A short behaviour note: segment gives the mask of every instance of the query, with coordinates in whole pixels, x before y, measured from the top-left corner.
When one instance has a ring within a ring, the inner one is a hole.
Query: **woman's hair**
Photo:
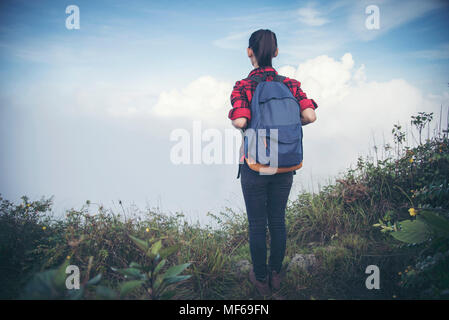
[[[249,46],[253,51],[255,55],[259,67],[272,66],[272,59],[276,51],[277,47],[277,39],[275,33],[267,29],[266,30],[260,29],[260,30],[253,32],[249,40]]]

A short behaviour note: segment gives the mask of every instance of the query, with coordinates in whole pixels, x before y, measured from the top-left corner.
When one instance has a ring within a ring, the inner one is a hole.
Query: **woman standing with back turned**
[[[294,171],[265,175],[251,169],[244,160],[240,165],[241,183],[249,224],[249,235],[250,249],[253,267],[249,275],[250,280],[262,296],[270,296],[270,290],[276,291],[280,289],[280,273],[285,253],[286,242],[285,211],[288,198],[292,184]],[[258,83],[250,77],[261,76],[267,81],[271,81],[279,75],[272,65],[272,59],[278,55],[278,51],[276,35],[272,31],[260,29],[250,36],[247,54],[254,68],[246,78],[236,82],[231,95],[231,103],[233,107],[230,111],[228,116],[234,126],[239,129],[246,129],[251,119],[251,111],[250,107],[252,98]],[[300,81],[284,77],[283,82],[298,102],[302,126],[314,122],[316,118],[315,111],[317,105],[312,99],[308,99],[306,95],[300,88]],[[267,257],[266,228],[268,222],[271,241],[269,262],[267,267]]]

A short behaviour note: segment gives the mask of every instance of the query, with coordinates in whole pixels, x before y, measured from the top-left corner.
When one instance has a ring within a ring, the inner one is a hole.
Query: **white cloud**
[[[218,39],[213,41],[214,45],[220,48],[227,49],[240,49],[245,48],[248,44],[248,40],[252,32],[254,32],[256,29],[252,30],[249,30],[244,32],[232,33],[223,38]]]
[[[437,48],[417,51],[411,53],[411,56],[422,59],[438,60],[440,59],[444,60],[445,59],[449,59],[449,43],[444,43]]]
[[[367,81],[364,64],[355,69],[355,63],[351,54],[346,52],[339,61],[324,55],[306,61],[295,68],[291,66],[285,66],[279,69],[280,73],[294,77],[302,83],[302,88],[308,96],[316,100],[320,107],[319,112],[323,113],[324,119],[329,118],[326,128],[333,127],[336,122],[346,123],[344,126],[337,125],[344,131],[357,136],[366,128],[373,129],[388,128],[399,120],[408,120],[409,115],[418,110],[433,108],[431,102],[424,96],[420,90],[402,79],[395,79],[385,82],[377,82]],[[346,119],[351,119],[347,124]]]
[[[279,73],[298,79],[302,84],[302,88],[310,98],[315,99],[319,106],[317,110],[318,120],[313,124],[305,128],[305,147],[307,164],[314,170],[314,174],[326,178],[335,174],[335,172],[344,168],[355,161],[358,155],[366,155],[369,147],[374,139],[378,144],[382,144],[383,134],[387,143],[390,139],[391,126],[399,121],[405,128],[410,120],[410,116],[418,111],[439,112],[440,104],[447,99],[448,94],[444,93],[440,96],[425,96],[419,89],[402,79],[394,79],[384,82],[378,82],[368,81],[363,66],[355,67],[355,63],[350,53],[346,53],[339,61],[327,56],[319,56],[301,63],[298,67],[286,66],[279,69]]]
[[[71,96],[68,102],[64,104],[64,109],[69,112],[76,114],[80,113],[98,117],[108,116],[118,118],[132,118],[146,116],[150,115],[151,108],[156,101],[158,94],[154,92],[154,89],[147,85],[135,84],[124,84],[120,86],[98,82],[93,84],[60,90],[59,92],[55,92],[50,99],[47,94],[42,99],[46,100],[51,99],[59,101],[63,101],[66,94]]]
[[[203,76],[189,83],[185,88],[179,89],[173,89],[169,91],[165,91],[160,94],[157,102],[151,111],[156,115],[164,117],[186,117],[195,120],[201,120],[213,123],[223,123],[226,118],[227,112],[230,108],[230,96],[233,86],[229,83],[220,81],[210,76]]]
[[[329,22],[330,21],[325,18],[321,17],[321,15],[316,9],[309,7],[305,7],[307,8],[301,8],[297,11],[299,16],[299,21],[304,24],[310,26],[321,26]]]
[[[313,59],[307,61],[299,65],[294,75],[294,78],[300,79],[301,82],[308,87],[309,94],[316,97],[321,100],[330,98],[334,100],[336,99],[340,99],[346,95],[352,79],[352,71],[354,64],[351,54],[347,53],[342,57],[341,61],[337,61],[325,55],[319,56]],[[280,69],[281,74],[284,70],[285,67]],[[292,74],[292,69],[290,68],[289,73]]]
[[[320,128],[317,137],[350,137],[351,140],[356,139],[358,144],[369,141],[372,131],[389,132],[393,124],[399,121],[408,124],[410,115],[418,111],[437,109],[441,100],[439,96],[425,97],[421,91],[403,79],[394,79],[384,82],[378,82],[368,81],[364,64],[356,66],[354,59],[350,53],[345,53],[340,60],[324,55],[307,60],[296,67],[289,65],[279,68],[279,73],[299,80],[302,84],[302,88],[308,96],[316,100],[320,107],[318,111],[319,121],[311,127]],[[151,110],[152,114],[160,117],[171,118],[181,118],[205,121],[213,125],[226,124],[226,116],[230,108],[230,95],[233,85],[210,76],[202,76],[181,89],[174,89],[160,93],[154,106]]]

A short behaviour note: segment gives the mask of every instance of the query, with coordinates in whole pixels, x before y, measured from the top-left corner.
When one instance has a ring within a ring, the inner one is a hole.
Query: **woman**
[[[245,202],[249,225],[249,235],[250,249],[253,267],[249,275],[250,280],[262,296],[270,296],[271,290],[276,291],[280,289],[280,273],[285,253],[286,241],[285,216],[285,210],[293,179],[294,172],[279,173],[271,175],[262,175],[251,169],[244,160],[241,166],[241,184]],[[232,124],[239,129],[245,129],[251,119],[251,112],[250,108],[252,97],[258,83],[249,77],[256,76],[266,76],[266,81],[272,81],[278,72],[272,67],[272,59],[278,55],[278,51],[276,35],[272,31],[260,29],[250,36],[247,54],[254,68],[246,78],[236,82],[231,95],[231,103],[233,107],[230,111],[228,117],[232,120]],[[300,110],[302,126],[316,121],[315,110],[317,106],[315,102],[307,97],[300,87],[300,82],[286,77],[283,82],[289,89],[298,102]],[[267,267],[266,227],[267,221],[271,238],[269,263]]]

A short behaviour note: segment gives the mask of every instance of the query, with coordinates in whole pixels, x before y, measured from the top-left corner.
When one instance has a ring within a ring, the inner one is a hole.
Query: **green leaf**
[[[449,221],[446,219],[432,212],[428,211],[422,211],[418,217],[419,220],[421,220],[427,224],[432,232],[432,233],[438,237],[446,238],[449,237]]]
[[[162,275],[158,275],[157,277],[156,275],[156,280],[154,281],[153,288],[155,290],[157,290],[162,283],[164,279],[164,276]]]
[[[99,283],[102,277],[102,274],[101,273],[99,274],[93,278],[88,281],[87,284],[88,285],[95,285]]]
[[[47,299],[51,300],[63,298],[63,292],[56,289],[54,285],[54,279],[57,273],[57,269],[53,269],[35,274],[27,284],[22,294],[21,299],[32,300],[42,300]]]
[[[159,264],[158,264],[153,272],[153,274],[156,274],[162,269],[166,262],[166,259],[164,259],[160,261]]]
[[[179,245],[173,245],[175,246],[168,247],[161,250],[160,249],[159,255],[160,253],[161,258],[165,258],[169,256],[175,252],[179,250]]]
[[[134,268],[141,269],[142,267],[141,265],[135,262],[131,262],[130,264],[130,268]]]
[[[82,299],[84,292],[84,287],[80,287],[80,289],[77,289],[69,290],[69,299],[72,300],[78,300]]]
[[[134,280],[126,282],[121,286],[120,293],[120,297],[124,297],[125,296],[133,290],[141,286],[144,282],[145,281],[139,280]]]
[[[147,242],[143,240],[142,240],[130,235],[131,240],[136,244],[138,248],[145,252],[147,252],[149,247]]]
[[[69,259],[66,259],[63,263],[57,270],[54,278],[53,279],[53,283],[56,288],[61,289],[66,289],[65,282],[67,277],[66,270],[70,263]]]
[[[175,266],[170,267],[165,273],[164,276],[165,280],[167,278],[176,276],[182,272],[188,267],[190,266],[190,263],[184,263],[186,264],[182,264]]]
[[[117,294],[111,289],[107,287],[103,286],[97,286],[96,289],[96,298],[99,299],[106,300],[110,300],[117,299]]]
[[[162,246],[162,244],[161,240],[159,240],[153,244],[151,248],[151,254],[155,256],[157,255]]]
[[[429,239],[431,235],[431,233],[426,223],[418,219],[413,221],[411,220],[400,221],[401,230],[392,232],[391,235],[396,239],[402,242],[409,243],[421,243]]]
[[[165,283],[168,284],[172,284],[177,283],[188,279],[192,276],[190,275],[182,275],[180,276],[174,276],[166,278],[164,278]]]
[[[168,300],[172,298],[176,293],[176,291],[174,290],[169,290],[171,291],[167,291],[160,296],[160,299],[163,300]]]
[[[142,279],[143,275],[139,269],[133,268],[128,268],[124,269],[119,269],[113,270],[123,275],[134,278],[138,279]]]

